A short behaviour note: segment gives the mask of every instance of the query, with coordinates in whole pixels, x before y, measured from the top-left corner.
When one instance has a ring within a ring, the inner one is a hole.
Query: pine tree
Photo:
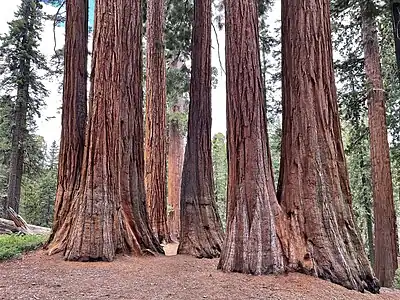
[[[40,109],[43,105],[43,98],[48,94],[40,79],[39,71],[47,69],[46,62],[43,56],[38,50],[43,17],[42,6],[38,0],[22,0],[15,15],[15,19],[9,23],[9,31],[5,36],[1,37],[0,56],[2,92],[6,95],[10,95],[13,102],[12,113],[12,123],[11,144],[8,183],[7,200],[4,207],[11,207],[17,212],[19,212],[19,207],[25,152],[29,126],[34,125],[34,117],[39,114]]]

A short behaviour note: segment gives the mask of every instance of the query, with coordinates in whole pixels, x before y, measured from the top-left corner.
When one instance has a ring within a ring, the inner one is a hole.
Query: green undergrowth
[[[397,268],[395,275],[394,282],[393,286],[397,289],[400,289],[400,267],[398,270]]]
[[[44,235],[19,235],[13,234],[11,235],[0,235],[0,261],[10,259],[18,256],[25,252],[35,250],[42,246],[48,237]]]

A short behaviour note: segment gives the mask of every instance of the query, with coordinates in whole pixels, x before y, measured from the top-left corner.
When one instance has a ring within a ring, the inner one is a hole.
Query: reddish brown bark
[[[147,6],[147,61],[146,82],[146,114],[145,147],[145,176],[146,198],[150,225],[156,238],[161,242],[170,240],[167,225],[166,173],[166,71],[164,51],[164,1],[154,0],[149,0]]]
[[[130,253],[141,255],[146,252],[162,252],[161,247],[153,235],[148,223],[145,201],[144,180],[142,93],[141,84],[142,75],[141,30],[141,0],[97,0],[96,4],[94,34],[93,69],[91,80],[91,103],[88,126],[86,133],[84,153],[79,190],[75,196],[68,218],[71,227],[67,239],[64,255],[67,260],[99,260],[112,261],[117,253]]]
[[[227,113],[228,167],[227,222],[226,237],[218,268],[222,270],[255,274],[264,274],[281,272],[285,269],[280,241],[277,236],[277,225],[275,217],[281,213],[276,197],[272,175],[272,170],[267,147],[267,128],[261,74],[260,57],[258,41],[258,9],[256,0],[226,0],[226,29]]]
[[[177,241],[179,239],[180,231],[180,198],[181,188],[182,172],[184,153],[184,138],[179,123],[173,120],[169,125],[169,134],[168,157],[168,203],[171,209],[168,214],[168,221],[170,236],[173,241]],[[173,107],[173,112],[182,112],[182,106],[178,104]]]
[[[178,250],[178,254],[188,254],[198,257],[212,258],[220,255],[223,237],[223,232],[215,201],[211,152],[211,0],[194,0],[194,16],[192,38],[192,61],[188,131],[188,135],[182,173],[181,200],[181,227],[180,244]]]
[[[72,200],[79,184],[80,170],[82,163],[87,112],[87,59],[88,51],[87,47],[88,39],[88,0],[68,0],[66,3],[66,31],[64,51],[64,74],[62,116],[62,127],[58,169],[58,180],[54,213],[53,230],[48,242],[49,253],[61,251],[65,248],[65,241],[69,231],[70,219],[67,217],[71,208]]]
[[[351,197],[340,129],[336,91],[333,72],[329,0],[283,0],[282,5],[282,20],[283,116],[283,132],[281,166],[278,193],[278,198],[287,215],[289,229],[287,238],[283,239],[288,269],[314,275],[352,289],[362,291],[366,289],[372,292],[379,292],[379,286],[370,266],[353,219],[351,204]]]
[[[365,68],[368,85],[370,89],[368,95],[368,112],[370,139],[370,152],[372,172],[373,197],[374,201],[375,233],[375,253],[374,270],[382,286],[391,287],[393,283],[395,272],[398,266],[397,259],[398,253],[396,243],[397,236],[396,217],[393,196],[393,190],[390,163],[390,159],[386,120],[385,97],[381,72],[379,45],[376,22],[373,13],[374,9],[374,4],[370,1],[366,1],[362,6],[362,33],[364,50]]]

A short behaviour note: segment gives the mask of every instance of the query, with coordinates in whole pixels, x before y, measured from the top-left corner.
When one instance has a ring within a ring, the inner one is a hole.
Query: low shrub
[[[1,261],[15,257],[25,252],[37,249],[44,244],[48,236],[40,235],[19,235],[13,234],[11,235],[0,235],[0,261]]]
[[[400,289],[400,269],[399,267],[396,271],[394,279],[394,283],[393,285],[396,289]]]

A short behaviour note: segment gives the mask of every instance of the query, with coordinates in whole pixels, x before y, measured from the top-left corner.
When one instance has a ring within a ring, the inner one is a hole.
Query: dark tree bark
[[[227,121],[228,167],[227,222],[226,237],[218,268],[222,270],[254,274],[261,274],[278,273],[284,271],[284,263],[281,246],[277,233],[279,225],[274,217],[281,214],[277,200],[272,175],[272,171],[267,144],[267,129],[261,72],[260,54],[258,40],[258,9],[256,0],[226,0],[226,47],[227,95]]]
[[[10,206],[18,215],[21,193],[21,186],[23,171],[23,167],[25,147],[25,143],[27,132],[27,123],[28,103],[30,99],[29,91],[31,70],[31,58],[26,55],[20,55],[18,66],[19,70],[19,77],[17,85],[17,94],[14,109],[13,124],[11,138],[11,147],[10,156],[9,173],[6,204],[3,212],[6,218],[8,218],[7,210]],[[27,20],[26,26],[21,32],[21,44],[27,44],[30,39],[29,35],[31,30],[32,25]],[[28,19],[31,14],[31,2],[22,2],[21,7],[23,13]],[[32,49],[26,49],[27,51]]]
[[[29,97],[29,85],[23,81],[18,84],[17,98],[14,110],[14,125],[12,131],[9,175],[7,194],[7,199],[4,212],[6,217],[8,217],[6,209],[10,207],[17,213],[19,213],[19,208],[21,192],[21,186],[23,171],[23,166],[26,136],[27,132],[27,104]],[[29,76],[29,62],[23,61],[20,66],[22,77],[27,78],[24,76]]]
[[[283,131],[281,168],[278,191],[278,198],[287,216],[289,229],[287,237],[283,239],[288,269],[314,275],[352,289],[362,291],[366,289],[372,292],[379,292],[379,284],[372,271],[353,218],[349,182],[340,129],[336,91],[333,71],[329,0],[283,0],[282,5],[282,20],[283,116]]]
[[[223,237],[222,225],[217,210],[214,192],[211,147],[211,0],[194,0],[194,16],[192,38],[192,66],[191,73],[188,135],[183,166],[181,193],[181,227],[180,244],[178,250],[178,254],[188,254],[198,257],[212,258],[220,255]]]
[[[393,0],[391,4],[392,14],[393,29],[396,58],[397,68],[397,74],[400,81],[400,1],[398,0]]]
[[[397,257],[398,254],[396,241],[397,237],[396,218],[393,196],[392,176],[391,176],[389,147],[386,123],[385,96],[383,88],[383,82],[381,73],[379,44],[376,24],[374,14],[375,7],[373,2],[369,1],[362,2],[362,32],[364,51],[365,69],[368,85],[370,89],[368,93],[368,112],[370,139],[370,152],[372,172],[372,179],[374,206],[375,228],[375,253],[374,270],[382,286],[389,287],[393,286],[394,275],[398,266]]]
[[[173,120],[169,125],[168,163],[168,203],[172,209],[168,214],[168,223],[170,236],[173,241],[178,241],[180,234],[180,199],[182,175],[182,171],[184,155],[184,138],[179,123]],[[179,103],[173,107],[173,112],[182,112],[182,107]]]
[[[67,237],[69,232],[71,220],[68,217],[71,209],[72,201],[79,185],[80,173],[82,164],[85,136],[85,132],[87,113],[87,61],[88,51],[87,47],[88,41],[88,0],[68,0],[66,3],[66,31],[64,51],[64,72],[61,143],[59,155],[58,174],[58,179],[54,212],[53,230],[48,242],[49,253],[58,252],[64,250]]]
[[[145,141],[145,176],[146,198],[150,225],[156,238],[161,242],[170,240],[168,230],[167,219],[166,178],[166,70],[164,50],[164,21],[165,23],[164,1],[156,0],[149,0],[147,6],[147,45],[146,98],[146,118]]]
[[[85,144],[79,189],[73,200],[68,219],[71,227],[67,239],[64,253],[65,259],[82,261],[93,260],[112,261],[117,253],[132,253],[139,256],[147,252],[162,252],[162,249],[152,233],[148,223],[145,199],[144,182],[143,129],[142,94],[141,83],[142,77],[141,28],[141,0],[97,0],[95,14],[93,64],[91,88],[91,103],[88,126],[86,132]]]

